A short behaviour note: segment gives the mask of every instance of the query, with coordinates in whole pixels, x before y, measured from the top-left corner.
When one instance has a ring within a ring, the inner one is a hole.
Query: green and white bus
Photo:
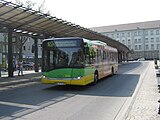
[[[98,80],[102,78],[115,73],[118,69],[118,54],[117,49],[114,48],[107,45],[106,43],[96,40],[92,41],[84,38],[72,37],[70,38],[55,38],[45,39],[42,44],[42,73],[41,82],[44,83],[49,84],[53,84],[55,83],[59,85],[86,85],[90,83],[96,84]]]

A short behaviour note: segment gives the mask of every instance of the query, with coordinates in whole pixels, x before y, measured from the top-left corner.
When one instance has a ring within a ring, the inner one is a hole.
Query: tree
[[[21,1],[23,0],[12,0],[17,4],[25,6],[24,7],[33,9],[42,13],[49,14],[50,16],[51,12],[50,11],[46,9],[45,4],[46,0],[44,0],[40,3],[36,3],[36,2],[32,0],[28,0],[24,1],[25,0]]]
[[[27,8],[32,9],[36,9],[34,10],[38,11],[42,13],[47,12],[45,13],[50,14],[50,11],[47,11],[45,7],[45,1],[47,0],[43,0],[41,4],[40,2],[39,4],[35,2],[32,0],[27,0],[22,2],[22,0],[14,0],[15,3],[21,5],[22,5]],[[18,34],[15,35],[16,39],[16,43],[19,53],[19,60],[22,60],[22,48],[26,41],[27,41],[29,37],[28,36],[16,35]]]
[[[15,35],[16,41],[16,46],[19,52],[19,59],[21,62],[22,58],[22,50],[23,46],[28,39],[30,37],[26,36],[21,36],[17,34]]]

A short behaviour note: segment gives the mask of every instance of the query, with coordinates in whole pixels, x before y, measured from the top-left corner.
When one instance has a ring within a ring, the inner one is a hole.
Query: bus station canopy
[[[50,37],[81,37],[86,38],[92,40],[100,40],[107,43],[109,45],[116,48],[121,52],[129,53],[127,52],[131,51],[124,45],[110,38],[92,30],[88,29],[64,20],[51,16],[47,14],[44,14],[40,12],[21,6],[23,5],[18,5],[4,0],[0,0],[0,24],[8,28],[8,29],[12,29],[15,32],[21,33],[34,36],[45,37],[45,38]]]

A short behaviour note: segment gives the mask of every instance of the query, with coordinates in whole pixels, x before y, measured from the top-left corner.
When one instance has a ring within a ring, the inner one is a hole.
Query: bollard
[[[159,103],[158,114],[160,114],[160,105]],[[160,99],[158,101],[160,104]]]

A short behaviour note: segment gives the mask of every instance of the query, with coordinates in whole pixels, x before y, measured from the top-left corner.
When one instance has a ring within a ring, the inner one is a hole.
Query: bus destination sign
[[[47,42],[47,47],[74,47],[78,46],[77,43],[79,42],[71,40],[68,41],[64,40],[66,41],[58,40],[56,41],[51,41]]]

